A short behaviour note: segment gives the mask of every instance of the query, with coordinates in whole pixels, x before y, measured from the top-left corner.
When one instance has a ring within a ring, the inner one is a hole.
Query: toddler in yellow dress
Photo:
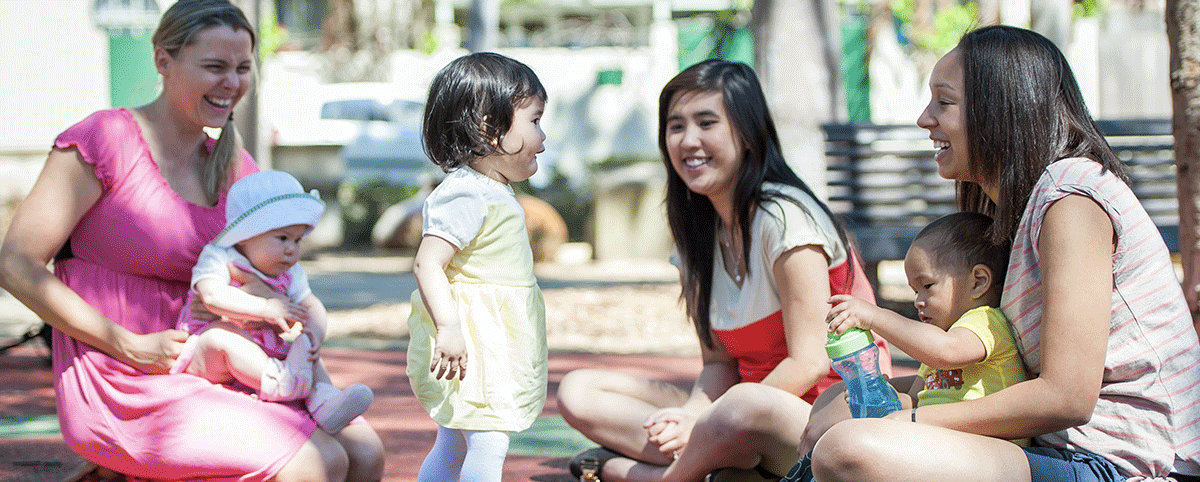
[[[419,288],[413,293],[407,372],[414,393],[439,427],[437,437],[419,472],[419,481],[500,480],[511,433],[528,428],[544,406],[547,380],[547,355],[544,302],[533,272],[533,258],[521,210],[510,184],[528,179],[537,171],[536,155],[544,150],[545,136],[540,126],[547,93],[534,72],[522,63],[495,53],[475,53],[456,59],[438,73],[430,88],[423,129],[425,149],[431,160],[449,174],[423,202],[423,237],[414,259],[413,272]]]

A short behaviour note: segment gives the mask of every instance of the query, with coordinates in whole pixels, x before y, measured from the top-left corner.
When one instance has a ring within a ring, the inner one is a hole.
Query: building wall
[[[88,8],[92,2],[84,0],[41,0],[37,1],[4,2],[0,23],[0,51],[3,55],[5,68],[0,69],[0,119],[0,156],[12,156],[15,152],[24,157],[31,150],[44,156],[56,134],[95,110],[106,108],[109,102],[109,86],[107,35],[93,25]]]

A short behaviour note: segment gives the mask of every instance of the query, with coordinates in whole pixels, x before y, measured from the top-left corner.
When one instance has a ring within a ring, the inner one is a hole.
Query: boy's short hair
[[[914,239],[913,245],[920,243],[939,266],[955,269],[968,269],[980,263],[991,269],[994,280],[993,286],[1002,287],[1004,280],[1010,252],[1009,242],[999,244],[992,242],[987,234],[993,223],[993,218],[977,212],[957,212],[936,219],[921,230]]]

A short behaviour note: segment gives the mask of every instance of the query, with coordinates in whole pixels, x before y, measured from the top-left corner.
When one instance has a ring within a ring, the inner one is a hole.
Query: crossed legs
[[[610,460],[601,470],[604,480],[699,480],[714,470],[729,467],[748,469],[760,467],[777,474],[785,474],[798,458],[796,451],[811,407],[796,396],[765,385],[749,383],[733,386],[699,415],[686,446],[675,460],[669,459],[650,442],[642,423],[659,408],[683,406],[689,393],[671,384],[626,374],[597,370],[577,370],[566,375],[559,387],[559,407],[568,423],[592,440],[627,457]]]

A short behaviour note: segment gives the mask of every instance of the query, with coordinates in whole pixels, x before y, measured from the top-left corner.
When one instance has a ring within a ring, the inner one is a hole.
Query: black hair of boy
[[[436,75],[431,85],[425,108],[422,135],[424,150],[432,162],[447,172],[464,165],[476,158],[496,154],[507,154],[500,148],[504,136],[510,128],[517,104],[534,97],[546,102],[547,92],[534,72],[525,64],[505,56],[490,52],[479,52],[460,57],[451,62]]]
[[[949,269],[969,269],[978,264],[983,264],[991,270],[993,279],[992,289],[1002,289],[1006,273],[1010,251],[1009,243],[994,243],[988,235],[994,221],[987,215],[975,212],[957,212],[936,219],[921,230],[914,239],[913,245],[920,244],[926,251],[937,265]]]

